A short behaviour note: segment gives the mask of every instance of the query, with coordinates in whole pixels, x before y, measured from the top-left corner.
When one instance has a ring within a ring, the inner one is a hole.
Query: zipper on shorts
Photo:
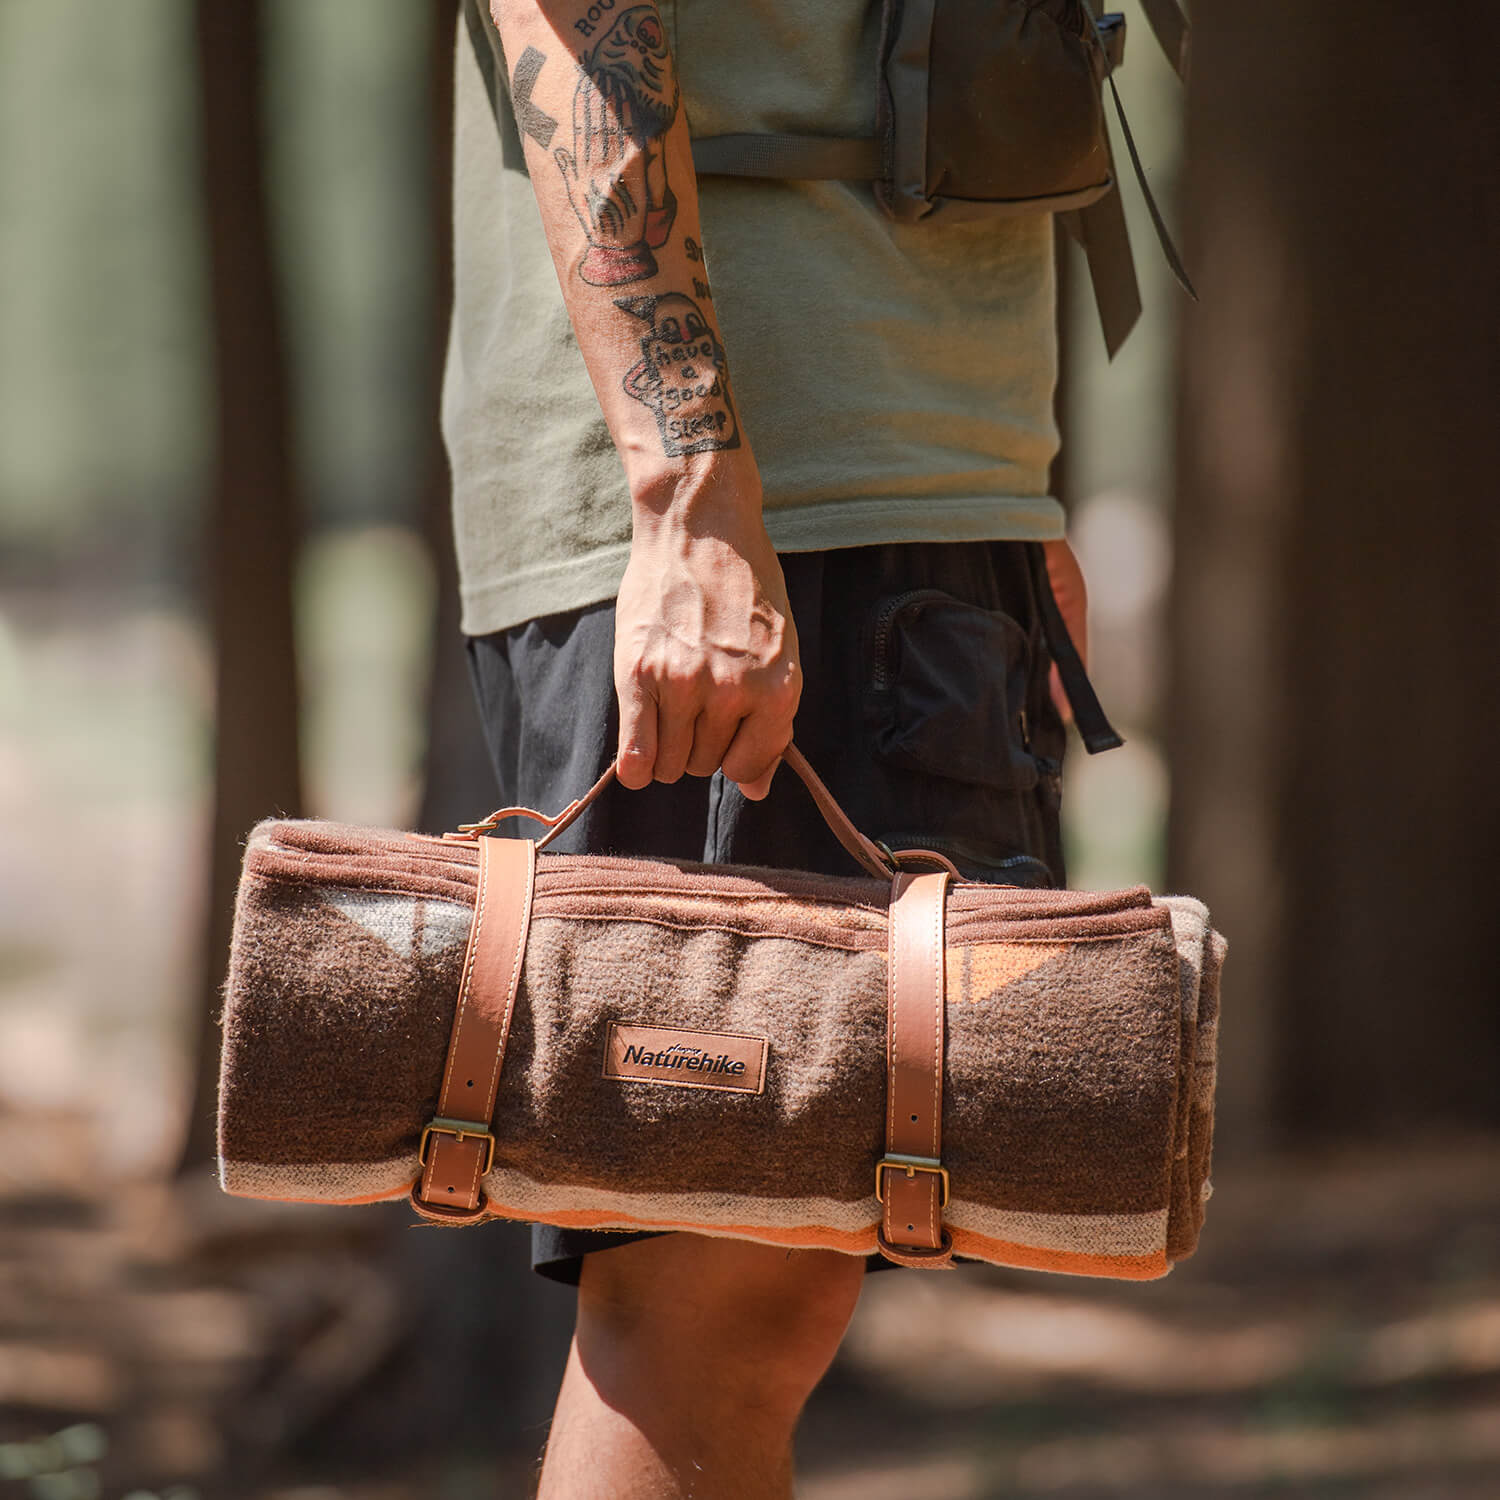
[[[876,618],[872,647],[873,685],[878,690],[886,690],[890,681],[888,655],[889,641],[895,617],[909,606],[920,600],[949,598],[942,590],[927,587],[907,591],[888,600]]]
[[[1006,856],[994,856],[979,854],[962,841],[927,836],[922,834],[897,832],[883,835],[880,841],[891,849],[927,849],[946,856],[958,867],[987,871],[1018,873],[1025,871],[1041,876],[1044,884],[1051,887],[1053,881],[1052,872],[1044,861],[1034,856],[1020,853]],[[992,879],[988,883],[1003,884],[1029,884],[1025,882]],[[977,879],[986,880],[981,874]]]

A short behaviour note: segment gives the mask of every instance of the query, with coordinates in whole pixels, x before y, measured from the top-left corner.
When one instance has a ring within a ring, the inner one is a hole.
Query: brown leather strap
[[[868,873],[882,880],[889,879],[893,863],[882,849],[858,830],[794,744],[788,744],[782,758],[805,784],[826,824],[841,844]],[[443,840],[451,842],[474,842],[509,817],[525,817],[544,824],[549,830],[535,845],[541,850],[563,832],[608,786],[615,776],[615,767],[612,763],[588,791],[558,814],[550,816],[529,808],[515,806],[498,809],[479,823],[461,825],[456,832],[443,835]],[[936,860],[942,856],[925,855]]]
[[[424,1131],[421,1145],[422,1175],[412,1190],[412,1203],[425,1218],[454,1223],[473,1222],[485,1216],[481,1178],[492,1162],[494,1145],[491,1123],[510,1023],[522,970],[533,895],[536,845],[525,840],[480,838],[475,913],[464,962],[450,1045],[436,1115]]]
[[[508,818],[523,817],[543,824],[549,830],[535,845],[540,850],[569,827],[585,809],[595,801],[616,777],[616,765],[612,762],[588,791],[555,815],[548,815],[525,806],[509,806],[498,809],[477,823],[461,824],[458,830],[441,836],[445,842],[475,842]]]
[[[884,1208],[877,1240],[882,1254],[901,1265],[939,1268],[951,1264],[951,1242],[942,1225],[942,1211],[948,1196],[948,1175],[941,1163],[945,985],[945,903],[949,874],[944,870],[933,874],[898,873],[893,883],[889,919],[888,1047],[886,1155],[876,1167],[876,1193]]]
[[[803,781],[830,830],[840,843],[867,872],[881,879],[889,879],[892,872],[891,862],[877,845],[859,831],[795,745],[790,742],[782,756],[785,762]]]

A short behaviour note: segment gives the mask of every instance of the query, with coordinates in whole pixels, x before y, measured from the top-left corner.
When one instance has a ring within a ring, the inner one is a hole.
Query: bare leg
[[[786,1251],[745,1242],[675,1234],[589,1255],[583,1265],[576,1332],[551,1431],[539,1491],[542,1500],[788,1500],[792,1492],[792,1436],[805,1401],[830,1364],[856,1303],[865,1265],[861,1259],[830,1251]]]

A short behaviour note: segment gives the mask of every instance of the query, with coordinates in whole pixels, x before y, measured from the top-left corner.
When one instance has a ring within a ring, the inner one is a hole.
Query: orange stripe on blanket
[[[799,1226],[785,1229],[748,1225],[717,1225],[640,1219],[618,1213],[581,1211],[548,1213],[547,1222],[566,1228],[685,1232],[716,1237],[737,1238],[795,1248],[825,1248],[860,1254],[874,1254],[877,1248],[874,1224],[862,1231],[841,1231],[821,1226]],[[1164,1252],[1114,1256],[1035,1247],[992,1239],[969,1230],[953,1229],[954,1254],[1020,1268],[1117,1279],[1145,1280],[1163,1277],[1172,1267]],[[491,1206],[502,1216],[528,1220],[534,1214],[491,1200]]]
[[[873,1223],[867,1231],[841,1231],[822,1226],[797,1226],[789,1228],[775,1228],[752,1225],[724,1225],[641,1219],[615,1212],[592,1210],[577,1210],[565,1212],[548,1212],[546,1222],[564,1228],[670,1232],[685,1232],[716,1237],[737,1238],[795,1248],[826,1248],[855,1253],[873,1253],[876,1247]],[[536,1212],[506,1205],[491,1197],[491,1208],[502,1217],[534,1221]]]
[[[1163,1250],[1143,1255],[1109,1255],[1041,1248],[993,1239],[970,1230],[951,1229],[954,1251],[958,1254],[1013,1267],[1118,1279],[1155,1279],[1165,1275],[1172,1267]]]

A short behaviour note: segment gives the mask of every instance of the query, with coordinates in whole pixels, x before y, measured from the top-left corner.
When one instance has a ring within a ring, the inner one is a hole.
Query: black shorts
[[[804,690],[795,725],[796,742],[862,832],[894,848],[926,846],[947,854],[967,878],[1026,885],[1064,884],[1058,812],[1064,729],[1048,690],[1049,655],[1038,599],[1037,548],[1026,543],[906,543],[785,555],[781,560],[800,643]],[[503,802],[555,813],[592,784],[614,757],[619,724],[612,674],[614,608],[608,603],[545,617],[468,642],[471,669]],[[633,791],[614,785],[551,846],[559,852],[618,853],[851,874],[855,871],[797,778],[782,769],[764,802],[753,804],[719,774]],[[533,1268],[546,1277],[577,1285],[583,1254],[647,1236],[533,1227]],[[518,819],[499,832],[535,837],[537,826]]]

